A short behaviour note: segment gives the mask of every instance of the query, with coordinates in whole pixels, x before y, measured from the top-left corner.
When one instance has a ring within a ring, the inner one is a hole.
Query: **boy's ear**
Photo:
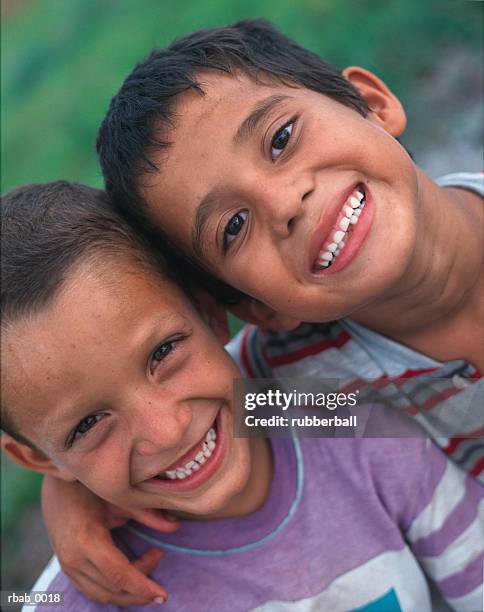
[[[370,113],[369,118],[382,127],[390,134],[396,138],[404,132],[406,125],[406,116],[403,108],[399,100],[381,80],[371,72],[360,67],[354,66],[350,66],[342,71],[343,76],[355,86],[370,108]]]
[[[272,331],[289,331],[299,327],[301,321],[281,314],[256,299],[249,298],[234,306],[230,307],[230,312],[240,319],[258,326],[263,330]]]
[[[42,473],[51,475],[64,480],[73,482],[77,480],[74,476],[67,471],[57,466],[45,455],[40,451],[24,444],[16,440],[8,434],[2,432],[1,441],[1,445],[5,453],[14,461],[18,464],[27,469]]]
[[[227,344],[230,339],[230,333],[227,316],[227,312],[225,308],[217,302],[215,298],[204,290],[199,289],[194,290],[195,298],[198,305],[201,316],[213,331],[223,345]]]

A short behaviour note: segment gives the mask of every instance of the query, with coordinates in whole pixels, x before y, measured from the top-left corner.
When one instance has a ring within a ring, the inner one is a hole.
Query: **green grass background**
[[[131,68],[154,47],[166,45],[175,37],[199,28],[221,25],[250,17],[265,17],[272,20],[282,31],[339,66],[359,64],[374,71],[388,83],[414,115],[426,115],[425,121],[439,121],[435,109],[416,109],[412,94],[454,52],[462,50],[474,54],[482,52],[482,3],[462,0],[281,0],[209,0],[200,2],[175,0],[2,0],[1,121],[2,133],[1,180],[2,192],[23,183],[65,178],[101,187],[102,181],[96,160],[94,145],[96,132],[110,100]],[[38,500],[39,478],[3,462],[2,475],[2,537],[11,542],[20,535],[15,530],[23,511]]]
[[[110,99],[130,69],[154,47],[168,44],[173,38],[198,28],[220,25],[243,18],[263,16],[271,19],[281,30],[340,66],[357,63],[377,72],[405,99],[416,80],[424,78],[438,57],[444,60],[448,47],[478,45],[482,34],[482,7],[480,2],[449,0],[304,0],[297,2],[293,0],[215,0],[200,2],[145,0],[44,0],[27,2],[5,2],[7,16],[3,21],[2,44],[2,190],[30,181],[45,181],[61,177],[100,186],[101,180],[93,149],[96,132]]]

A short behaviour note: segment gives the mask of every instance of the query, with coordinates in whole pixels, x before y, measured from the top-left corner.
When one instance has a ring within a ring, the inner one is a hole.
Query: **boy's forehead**
[[[195,78],[201,88],[203,93],[191,90],[180,95],[175,104],[176,114],[186,121],[192,116],[194,120],[212,117],[222,108],[236,115],[244,114],[253,104],[256,100],[267,95],[274,90],[288,90],[287,86],[275,80],[268,78],[256,79],[242,72],[237,72],[233,74],[211,71],[196,72]],[[233,99],[237,99],[237,104],[233,105]]]
[[[229,75],[221,73],[205,72],[195,75],[204,93],[191,90],[180,95],[175,104],[174,128],[169,135],[170,146],[167,152],[160,152],[164,163],[159,167],[163,167],[162,173],[168,175],[175,170],[179,171],[188,160],[188,148],[196,144],[203,146],[214,136],[214,132],[225,135],[223,145],[231,146],[234,130],[261,100],[277,92],[288,91],[287,87],[277,83],[259,82],[244,74]],[[224,149],[210,152],[224,155]]]
[[[158,276],[139,265],[124,266],[90,266],[80,267],[68,277],[66,283],[52,301],[35,314],[15,320],[4,334],[2,345],[2,391],[5,403],[13,413],[18,423],[42,422],[47,416],[56,413],[55,404],[61,405],[61,398],[71,400],[76,390],[86,387],[86,381],[92,379],[93,371],[108,372],[115,365],[139,353],[141,349],[148,354],[162,336],[192,325],[196,318],[191,302],[175,284]],[[32,397],[36,398],[35,407],[31,401]]]

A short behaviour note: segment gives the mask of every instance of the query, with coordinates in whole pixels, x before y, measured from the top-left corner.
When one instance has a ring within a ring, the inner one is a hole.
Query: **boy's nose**
[[[303,215],[308,198],[313,190],[312,184],[310,180],[301,179],[299,182],[290,182],[260,186],[258,191],[259,207],[262,213],[267,219],[273,232],[280,238],[284,238],[290,235],[295,228],[300,217]]]
[[[192,411],[190,407],[185,405],[173,406],[175,407],[166,408],[152,409],[146,408],[146,414],[139,421],[135,435],[134,448],[135,452],[140,455],[147,456],[165,451],[179,446],[183,443],[183,439],[189,429],[192,419]]]

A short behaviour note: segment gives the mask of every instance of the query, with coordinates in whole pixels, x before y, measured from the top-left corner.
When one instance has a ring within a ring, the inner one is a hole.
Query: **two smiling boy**
[[[347,70],[345,76],[355,81],[374,111],[365,118],[365,104],[342,77],[332,75],[325,93],[338,99],[320,95],[322,62],[261,23],[246,23],[216,32],[197,34],[187,41],[175,44],[171,52],[161,52],[136,69],[114,101],[100,134],[99,148],[107,185],[121,205],[144,200],[148,214],[187,255],[204,256],[204,266],[279,312],[248,300],[237,306],[249,316],[269,318],[275,328],[292,322],[288,318],[320,321],[351,314],[355,319],[442,360],[464,357],[479,366],[479,322],[469,317],[478,295],[479,231],[463,244],[459,234],[480,219],[479,203],[469,191],[442,191],[419,171],[391,135],[397,136],[405,122],[400,106],[380,81],[362,69]],[[186,61],[206,92],[185,90],[177,84],[179,97],[171,98],[160,81],[159,99],[147,98],[147,105],[128,105],[125,95],[136,81],[144,93],[143,70],[157,75],[168,60]],[[189,52],[213,41],[224,47],[233,75],[203,71],[217,66],[199,66]],[[442,475],[442,459],[427,459],[427,450],[409,445],[407,451],[421,470],[422,462],[431,473],[428,494],[431,498]],[[160,120],[160,99],[172,107],[174,130],[165,137]],[[274,77],[273,57],[306,67],[302,74],[290,70]],[[144,120],[124,114],[119,109],[147,109],[151,103],[152,114]],[[361,208],[364,195],[364,210],[342,228],[342,211]],[[316,592],[328,610],[333,595],[299,584],[299,589]],[[145,145],[169,137],[173,142],[162,152]],[[331,570],[326,566],[322,576],[313,577],[320,586],[330,584]],[[365,441],[362,462],[374,462],[371,442]],[[437,337],[428,351],[429,340],[422,327],[430,322]],[[454,221],[444,224],[434,208],[439,204]],[[164,169],[151,173],[147,168],[162,154]],[[132,149],[123,151],[121,137],[127,126]],[[425,301],[446,284],[436,306]],[[133,138],[134,125],[148,126],[150,131]],[[338,445],[338,461],[345,467],[345,446]],[[407,475],[413,485],[398,480],[402,491],[415,485],[415,475]],[[386,442],[389,461],[401,453]],[[334,251],[332,239],[337,231],[345,233]],[[259,52],[268,63],[264,68],[254,65]],[[388,246],[388,216],[392,215],[392,243]],[[471,517],[468,495],[463,493],[462,506]],[[256,465],[268,465],[266,446]],[[449,514],[457,508],[435,496]],[[470,341],[455,343],[454,328]],[[388,262],[387,246],[402,261]],[[418,290],[409,288],[411,277],[422,281]],[[253,507],[244,509],[247,513],[261,505],[267,486]],[[337,575],[347,580],[346,569],[335,564]],[[256,602],[241,603],[241,609],[262,604],[264,596]],[[361,605],[361,599],[337,604],[346,607]],[[393,492],[380,493],[391,507]],[[417,516],[411,512],[403,522],[408,526]],[[289,462],[299,464],[296,446]],[[233,104],[243,91],[245,104]],[[104,496],[119,504],[120,500],[98,489]],[[124,169],[113,160],[129,159]],[[119,289],[129,292],[120,274]],[[360,528],[374,524],[368,515]],[[178,539],[172,550],[184,553]],[[353,570],[362,563],[350,556]],[[398,549],[407,552],[400,534]],[[323,264],[340,249],[330,266]],[[284,594],[290,602],[302,595]],[[278,528],[273,524],[265,526],[270,534]],[[92,286],[89,294],[99,294],[99,287]],[[60,295],[71,298],[71,292],[61,289]],[[316,135],[325,133],[326,147]],[[358,525],[357,517],[348,517],[351,524]],[[256,558],[250,558],[250,566],[258,567]],[[186,57],[180,54],[180,45],[185,45]],[[279,450],[272,448],[276,465]],[[244,52],[237,57],[236,42]],[[371,495],[360,493],[371,505]],[[452,275],[444,275],[452,262]],[[261,477],[257,488],[269,480]],[[73,326],[82,330],[82,319]],[[314,90],[297,88],[295,82]],[[352,194],[360,201],[353,207]],[[257,255],[257,271],[251,265]],[[355,480],[355,492],[363,485]],[[452,573],[447,569],[437,580]],[[425,240],[419,235],[425,225]],[[226,254],[217,254],[214,244]],[[104,481],[110,492],[112,481]],[[313,240],[307,239],[313,227]]]

